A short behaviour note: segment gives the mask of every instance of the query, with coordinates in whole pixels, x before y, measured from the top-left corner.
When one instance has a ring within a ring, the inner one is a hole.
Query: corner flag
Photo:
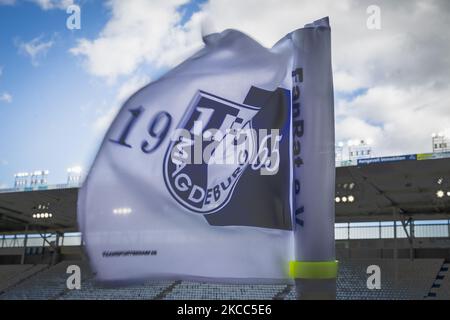
[[[78,221],[92,266],[101,280],[120,280],[149,278],[190,279],[222,279],[226,281],[289,281],[290,262],[301,259],[334,260],[334,244],[329,241],[334,235],[334,208],[329,207],[334,197],[334,161],[329,161],[334,149],[334,136],[330,48],[330,29],[326,18],[288,34],[269,50],[237,30],[227,30],[204,37],[205,47],[156,81],[139,90],[126,101],[107,132],[84,184],[80,190],[78,202]],[[322,240],[314,233],[321,229]]]

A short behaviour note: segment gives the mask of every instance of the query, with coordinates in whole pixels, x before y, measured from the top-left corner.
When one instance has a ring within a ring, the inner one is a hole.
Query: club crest
[[[254,158],[256,153],[257,138],[252,127],[252,119],[258,112],[260,108],[232,102],[202,91],[198,91],[187,110],[186,114],[175,131],[164,158],[164,176],[167,187],[173,197],[183,206],[191,211],[202,214],[208,214],[218,211],[226,205],[232,196],[235,187],[243,173]]]

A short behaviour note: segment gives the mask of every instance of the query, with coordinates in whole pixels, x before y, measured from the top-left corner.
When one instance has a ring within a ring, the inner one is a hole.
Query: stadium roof
[[[339,197],[350,193],[355,197],[355,201],[351,204],[341,202],[336,204],[336,221],[372,221],[392,220],[394,212],[407,217],[411,216],[415,219],[450,219],[450,198],[447,194],[450,190],[450,158],[418,161],[412,160],[385,162],[337,168],[336,177],[336,192]],[[355,183],[354,190],[348,191],[348,183]],[[437,191],[442,191],[442,198],[437,197]],[[343,187],[347,184],[347,188]]]
[[[378,160],[362,161],[357,166],[339,167],[336,171],[336,196],[340,198],[340,202],[336,204],[336,222],[393,220],[394,213],[398,214],[405,218],[412,217],[416,219],[450,219],[450,196],[446,196],[450,188],[450,158],[419,161],[415,158],[405,158],[400,159],[392,158],[378,158]],[[76,212],[76,205],[78,189],[61,185],[45,190],[22,191],[12,190],[5,192],[0,192],[0,232],[23,232],[28,224],[29,231],[77,231]],[[52,219],[34,219],[32,215],[45,210],[53,214]],[[354,202],[343,202],[343,198],[352,195]],[[438,198],[437,194],[439,190],[443,190],[443,198]],[[39,205],[47,207],[49,209],[39,209]]]
[[[24,231],[27,225],[30,231],[60,230],[63,231],[74,231],[77,229],[76,216],[76,208],[78,188],[55,189],[45,190],[23,191],[0,193],[0,232],[10,232]],[[52,219],[34,219],[32,215],[38,213],[52,213]],[[42,209],[38,209],[40,205]]]

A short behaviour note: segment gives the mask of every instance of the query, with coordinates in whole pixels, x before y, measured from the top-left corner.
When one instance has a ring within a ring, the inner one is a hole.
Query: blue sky
[[[190,55],[201,46],[201,26],[204,19],[209,19],[215,31],[233,28],[243,31],[268,47],[289,32],[323,16],[330,16],[332,29],[334,82],[335,87],[336,141],[366,138],[373,140],[374,156],[431,152],[431,134],[450,128],[450,28],[448,24],[450,5],[447,0],[379,0],[381,15],[381,30],[369,30],[366,24],[368,7],[373,1],[331,0],[286,0],[282,2],[267,0],[107,0],[0,0],[0,187],[12,186],[16,172],[50,169],[49,184],[66,182],[66,169],[77,164],[87,169],[110,122],[124,99],[142,86],[155,79]],[[66,7],[74,2],[81,7],[81,30],[66,29]]]
[[[67,52],[78,36],[90,36],[98,31],[107,15],[99,3],[87,2],[86,6],[91,8],[83,18],[85,25],[80,31],[71,31],[65,28],[66,13],[62,10],[43,11],[40,7],[32,3],[24,3],[13,6],[5,6],[0,8],[0,64],[2,68],[2,74],[0,78],[0,92],[8,92],[12,97],[12,102],[0,105],[0,141],[1,149],[0,182],[9,185],[13,182],[13,173],[18,172],[50,168],[52,182],[64,181],[66,168],[78,163],[86,163],[86,159],[92,151],[92,144],[95,139],[89,131],[83,129],[93,116],[87,112],[82,112],[81,107],[95,100],[109,99],[113,88],[106,87],[99,82],[89,82],[78,62]],[[42,41],[52,41],[53,45],[43,57],[37,57],[34,66],[30,56],[20,52],[18,43],[31,41],[38,37]],[[94,11],[98,14],[87,14]]]
[[[69,52],[80,38],[95,38],[112,15],[103,2],[86,0],[80,3],[82,8],[81,15],[82,27],[79,31],[66,29],[66,20],[69,15],[63,10],[57,9],[45,10],[37,4],[25,1],[17,2],[13,5],[0,5],[0,95],[5,93],[11,97],[11,102],[0,102],[0,186],[11,186],[14,181],[14,174],[18,172],[28,172],[44,169],[50,170],[49,183],[60,183],[66,181],[66,169],[77,164],[87,169],[97,149],[103,133],[95,131],[92,126],[101,114],[109,110],[120,87],[120,83],[107,83],[102,79],[91,76],[84,68],[80,59]],[[36,38],[34,45],[52,42],[51,48],[42,51],[33,58],[21,50],[21,44],[31,43]],[[194,11],[198,9],[198,3],[194,2],[179,7],[185,21]],[[148,73],[150,77],[156,76],[166,69],[146,66],[139,71]]]

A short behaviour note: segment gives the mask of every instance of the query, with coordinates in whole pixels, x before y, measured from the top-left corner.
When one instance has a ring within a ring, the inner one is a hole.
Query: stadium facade
[[[336,171],[336,219],[335,232],[337,257],[340,263],[337,291],[337,299],[450,299],[450,274],[448,270],[450,258],[450,152],[433,153],[371,158],[367,157],[342,161]],[[71,172],[67,184],[47,186],[39,176],[32,178],[37,181],[31,185],[24,182],[26,177],[16,177],[15,188],[0,190],[0,299],[296,299],[294,285],[248,284],[216,284],[184,281],[150,281],[128,285],[98,283],[82,249],[82,235],[78,232],[76,212],[79,176]],[[80,266],[83,284],[80,290],[67,288],[67,268],[72,265]],[[381,273],[381,287],[372,289],[368,285],[370,266],[379,266]]]

